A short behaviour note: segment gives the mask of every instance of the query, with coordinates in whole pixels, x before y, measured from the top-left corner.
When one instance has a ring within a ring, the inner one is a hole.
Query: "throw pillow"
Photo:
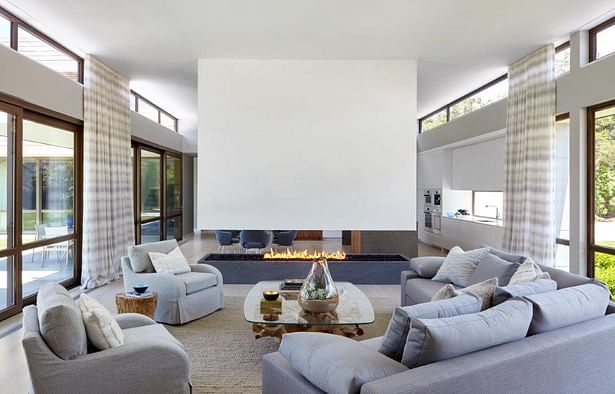
[[[479,298],[471,294],[466,294],[458,297],[431,302],[423,303],[405,307],[396,307],[380,345],[379,352],[397,361],[401,360],[408,332],[413,318],[438,318],[456,316],[462,314],[479,312],[481,308],[482,302]]]
[[[414,319],[409,332],[401,363],[412,368],[455,357],[521,339],[525,337],[532,318],[532,307],[530,302],[522,298],[518,297],[482,312],[437,319]]]
[[[39,289],[37,300],[37,313],[41,335],[45,342],[54,353],[60,358],[66,360],[73,359],[83,355],[87,354],[87,336],[86,331],[78,305],[65,288],[58,284],[46,284]]]
[[[431,301],[436,301],[455,297],[462,294],[471,294],[481,299],[482,303],[481,310],[485,310],[491,306],[491,300],[494,292],[498,284],[498,278],[492,278],[485,281],[457,290],[453,286],[449,284],[443,287],[433,295]]]
[[[557,290],[557,282],[550,279],[540,279],[535,281],[526,283],[517,284],[501,287],[497,287],[494,292],[492,299],[492,305],[497,305],[511,298],[518,296],[525,296],[549,292]]]
[[[533,316],[531,324],[529,328],[529,334],[537,334],[557,329],[600,317],[605,315],[610,298],[610,293],[608,288],[603,283],[596,281],[592,283],[566,288],[551,292],[526,296],[525,298],[533,304]]]
[[[302,332],[285,334],[280,345],[279,352],[290,363],[294,370],[303,376],[322,391],[335,394],[359,393],[363,384],[409,370],[403,365],[385,356],[377,351],[354,340],[341,336],[322,333]]]
[[[190,266],[187,260],[184,256],[179,247],[177,247],[167,254],[155,252],[149,252],[149,256],[156,272],[159,273],[165,273],[179,274],[191,272]]]
[[[87,333],[88,339],[94,346],[100,350],[104,350],[115,347],[121,346],[124,342],[124,333],[111,313],[98,302],[86,294],[81,294],[80,299],[80,306],[83,320]]]
[[[523,264],[521,264],[517,270],[512,276],[510,280],[509,285],[531,282],[536,280],[543,279],[550,279],[549,273],[543,272],[541,268],[531,259],[527,258]]]
[[[512,276],[518,268],[520,264],[509,262],[493,254],[487,253],[479,263],[469,280],[467,285],[471,285],[482,282],[491,278],[497,277],[499,286],[504,286],[508,284]]]
[[[465,252],[460,247],[456,246],[451,249],[441,266],[432,280],[443,282],[449,282],[461,287],[467,287],[470,278],[480,261],[488,252],[487,248],[473,250]]]

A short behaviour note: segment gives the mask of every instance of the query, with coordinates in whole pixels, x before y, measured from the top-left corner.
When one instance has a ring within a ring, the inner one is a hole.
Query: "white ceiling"
[[[544,44],[563,40],[569,33],[615,9],[615,0],[430,0],[176,0],[172,1],[120,0],[0,0],[2,4],[25,17],[68,46],[96,56],[130,80],[132,88],[182,119],[196,119],[197,58],[395,59],[393,58],[419,59],[418,115],[422,116],[449,101],[504,73],[507,65]]]

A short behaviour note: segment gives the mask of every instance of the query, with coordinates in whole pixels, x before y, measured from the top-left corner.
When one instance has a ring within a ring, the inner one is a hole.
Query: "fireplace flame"
[[[264,254],[264,259],[272,259],[295,260],[312,260],[320,258],[325,258],[329,260],[344,260],[346,257],[346,253],[342,251],[329,252],[321,251],[308,252],[308,250],[298,251],[287,249],[285,251],[279,252],[272,250]]]

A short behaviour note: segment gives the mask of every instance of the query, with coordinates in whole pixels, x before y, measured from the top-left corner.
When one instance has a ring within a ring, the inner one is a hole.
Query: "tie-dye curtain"
[[[505,224],[504,245],[509,251],[531,257],[537,262],[549,266],[554,266],[555,242],[554,197],[555,169],[555,108],[554,49],[553,45],[547,45],[508,67],[509,85],[507,123],[506,181],[505,192]]]
[[[128,246],[134,243],[130,117],[129,112],[129,84],[122,77],[91,56],[85,58],[84,103],[84,188],[83,249],[82,288],[96,288],[120,277],[120,259],[126,252]]]

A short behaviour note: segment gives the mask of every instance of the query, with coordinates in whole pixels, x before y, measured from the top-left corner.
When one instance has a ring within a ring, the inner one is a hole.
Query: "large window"
[[[503,207],[503,191],[473,191],[473,215],[483,217],[496,219],[502,219]]]
[[[590,49],[590,61],[593,61],[615,52],[615,18],[613,18],[595,27],[589,31]]]
[[[569,72],[570,70],[570,43],[569,41],[557,47],[555,51],[554,66],[555,70],[554,71],[555,77],[559,77],[559,76]]]
[[[182,196],[181,191],[182,185],[181,174],[182,159],[179,153],[171,152],[134,141],[133,146],[133,156],[135,185],[135,235],[137,243],[147,243],[174,238],[180,240],[182,236]]]
[[[615,102],[604,104],[588,109],[588,171],[588,240],[589,246],[588,255],[588,273],[606,282],[609,286],[612,295],[615,296]]]
[[[70,122],[32,112],[27,109],[0,101],[0,319],[19,312],[24,305],[34,302],[36,293],[41,286],[48,283],[60,283],[66,286],[76,285],[80,276],[80,253],[81,219],[79,198],[81,187],[78,181],[81,177],[80,146],[82,128],[78,121]]]
[[[508,92],[508,86],[507,75],[503,75],[460,98],[429,114],[419,120],[419,132],[426,131],[441,125],[475,110],[502,99],[506,97]]]
[[[83,59],[57,42],[10,13],[0,7],[0,44],[7,46],[40,63],[78,82],[83,82]]]
[[[555,200],[554,205],[555,213],[556,235],[556,256],[555,263],[557,268],[569,271],[569,265],[570,211],[570,162],[569,158],[570,122],[568,114],[561,114],[556,119],[555,168]]]
[[[134,111],[161,125],[177,132],[178,123],[178,119],[174,117],[164,110],[150,101],[133,91],[131,91],[130,104],[130,108]]]

